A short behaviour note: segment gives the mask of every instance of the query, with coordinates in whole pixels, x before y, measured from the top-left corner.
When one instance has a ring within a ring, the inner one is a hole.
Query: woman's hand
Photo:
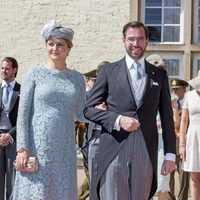
[[[18,168],[23,169],[27,167],[27,165],[29,158],[29,154],[28,150],[27,150],[23,148],[21,149],[17,152],[16,161],[16,163]]]
[[[95,108],[102,110],[107,110],[107,106],[106,106],[105,102],[104,102],[100,104],[95,106]]]
[[[180,145],[179,144],[179,148],[180,158],[184,161],[186,161],[186,145],[184,144]]]

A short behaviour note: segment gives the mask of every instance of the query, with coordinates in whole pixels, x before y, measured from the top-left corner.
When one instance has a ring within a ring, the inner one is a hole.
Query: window
[[[182,59],[182,54],[178,53],[172,53],[174,54],[168,53],[161,53],[163,52],[159,53],[160,52],[156,53],[162,58],[165,63],[165,68],[167,71],[168,75],[170,79],[174,78],[178,78],[182,79],[183,77],[183,70],[184,72],[183,68]]]
[[[179,43],[183,41],[182,30],[182,22],[183,4],[183,0],[143,0],[143,4],[142,7],[144,10],[144,14],[143,19],[144,23],[148,26],[150,35],[150,42],[175,43]]]
[[[200,69],[200,54],[194,54],[193,57],[193,61],[192,74],[192,78],[196,77]]]
[[[193,34],[194,32],[193,37],[193,43],[199,44],[200,42],[200,0],[194,0],[194,6],[193,11],[194,9],[193,22],[194,22],[193,25],[194,23],[193,30],[194,28]]]
[[[176,59],[164,59],[165,65],[166,65],[166,69],[168,73],[168,76],[172,78],[179,77],[180,67],[180,60]]]

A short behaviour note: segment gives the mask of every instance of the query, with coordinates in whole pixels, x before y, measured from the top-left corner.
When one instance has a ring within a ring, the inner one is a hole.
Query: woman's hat
[[[51,20],[45,25],[44,26],[42,30],[41,29],[41,34],[45,40],[48,40],[50,38],[59,38],[66,39],[70,41],[72,41],[74,33],[74,31],[70,28],[66,28],[61,26],[61,21],[59,20]]]
[[[193,87],[193,88],[199,91],[200,91],[200,69],[197,76],[197,77],[194,78],[187,82]]]

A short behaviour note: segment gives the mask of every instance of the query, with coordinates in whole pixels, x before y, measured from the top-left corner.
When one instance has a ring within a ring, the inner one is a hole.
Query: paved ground
[[[78,187],[81,185],[85,177],[84,168],[83,170],[82,161],[81,155],[77,160],[77,166],[78,164],[77,171],[78,183]],[[176,191],[176,195],[178,190],[179,185],[177,184]],[[158,199],[156,195],[155,196],[153,200],[157,200]],[[178,183],[178,179],[177,181],[176,179],[176,183]],[[191,200],[191,196],[190,198],[187,200]],[[176,178],[177,179],[177,175]]]

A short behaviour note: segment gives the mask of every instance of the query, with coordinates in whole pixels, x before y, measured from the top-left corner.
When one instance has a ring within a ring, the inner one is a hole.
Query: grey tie
[[[141,68],[141,63],[137,61],[135,62],[136,64],[136,76],[137,80],[141,79],[142,77],[139,71],[140,66]]]
[[[2,100],[5,107],[8,107],[9,103],[9,90],[10,84],[6,84],[3,88],[3,91]]]
[[[135,89],[138,88],[139,84],[139,81],[142,77],[139,71],[139,67],[142,65],[138,62],[135,62],[135,64],[136,65],[132,64],[130,72],[131,77],[133,85]]]

